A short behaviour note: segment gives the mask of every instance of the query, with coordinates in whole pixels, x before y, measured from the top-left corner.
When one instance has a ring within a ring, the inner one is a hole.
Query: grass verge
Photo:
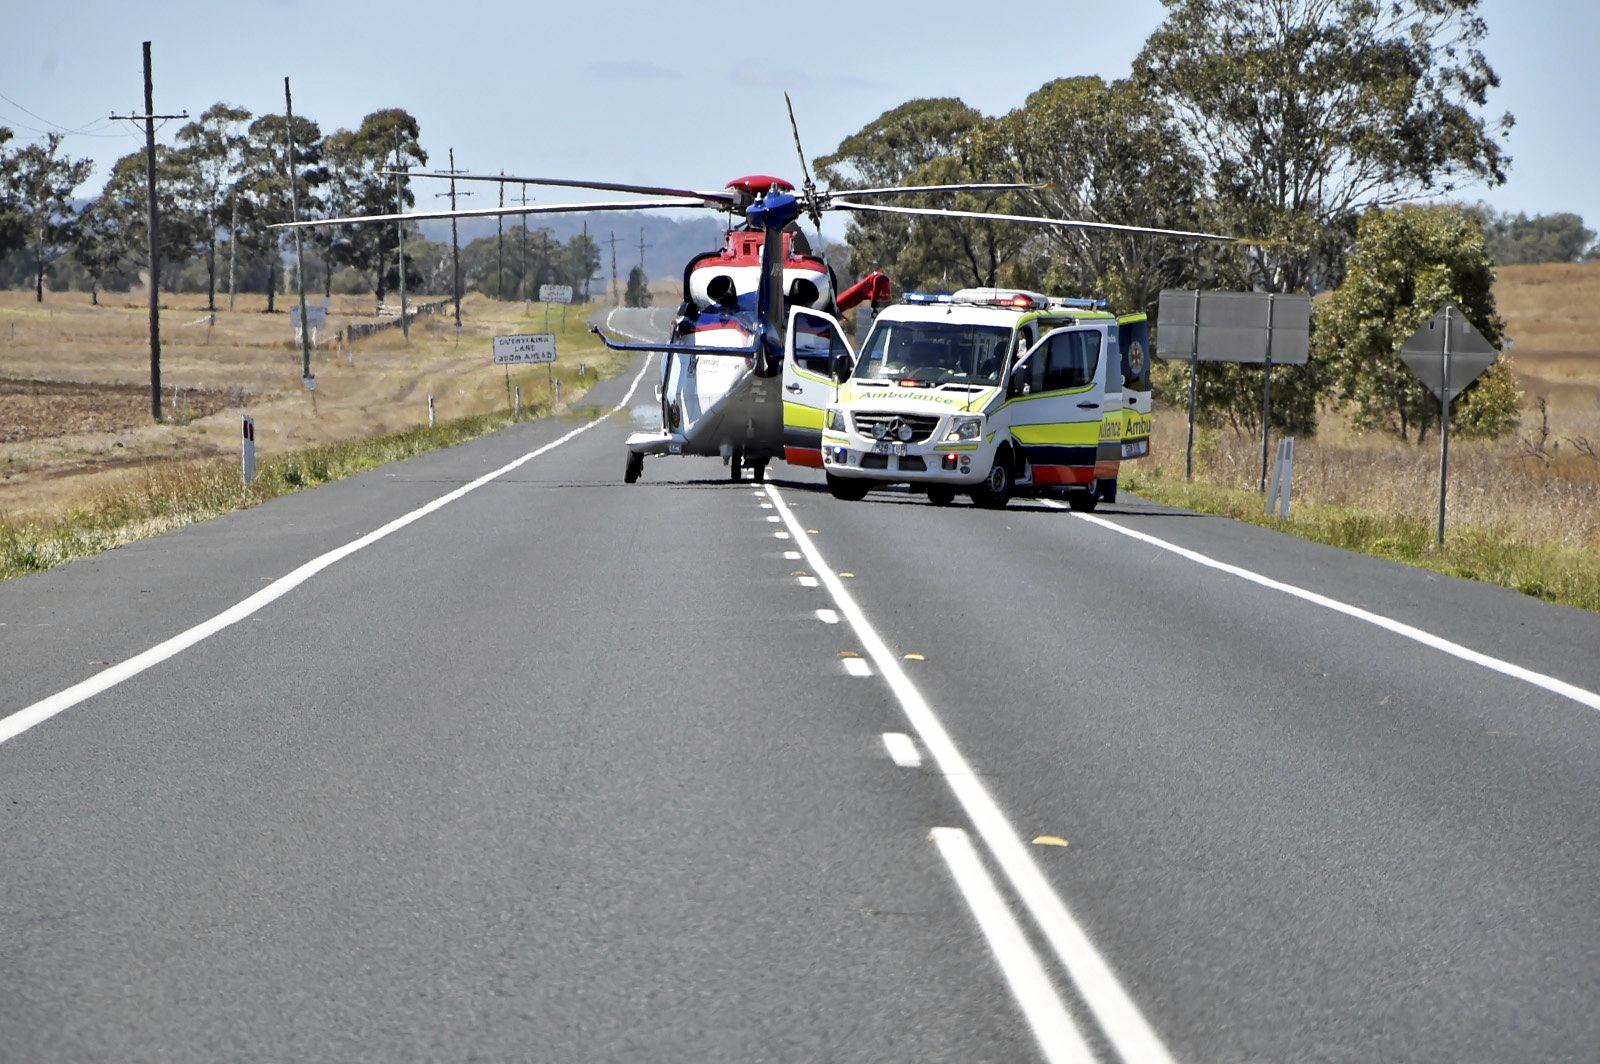
[[[1125,488],[1151,501],[1204,513],[1225,516],[1298,535],[1310,540],[1422,567],[1449,575],[1493,583],[1551,602],[1600,611],[1600,551],[1517,539],[1493,531],[1469,526],[1448,530],[1444,548],[1435,545],[1436,528],[1430,521],[1375,514],[1355,508],[1294,501],[1288,523],[1267,516],[1262,495],[1253,491],[1171,478],[1142,468],[1123,478]]]
[[[36,572],[210,518],[245,509],[272,498],[337,480],[401,459],[457,445],[505,427],[518,420],[505,411],[465,417],[387,435],[317,446],[263,460],[254,484],[244,485],[237,460],[216,459],[163,469],[130,482],[60,516],[33,522],[0,519],[0,580]],[[524,410],[524,422],[545,413],[541,407]]]

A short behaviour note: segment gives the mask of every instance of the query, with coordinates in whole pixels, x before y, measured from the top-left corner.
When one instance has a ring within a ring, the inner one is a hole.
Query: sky
[[[1158,0],[1077,0],[994,9],[946,0],[887,5],[783,5],[762,16],[757,5],[679,5],[631,0],[594,4],[392,1],[382,6],[310,0],[271,0],[227,5],[189,0],[16,4],[0,47],[0,122],[26,141],[47,129],[71,129],[67,150],[98,165],[82,196],[98,188],[116,157],[141,147],[137,130],[106,116],[142,109],[141,43],[153,40],[157,112],[200,111],[220,98],[262,112],[282,111],[283,76],[292,77],[296,110],[319,121],[324,131],[357,125],[370,110],[400,105],[419,117],[425,147],[440,166],[453,146],[459,167],[538,176],[583,177],[708,188],[749,172],[799,177],[781,93],[792,93],[807,155],[822,155],[878,114],[912,97],[955,95],[987,114],[1004,114],[1050,78],[1080,74],[1122,77],[1164,10]],[[1592,69],[1600,46],[1600,5],[1590,0],[1483,0],[1488,58],[1504,80],[1486,110],[1492,117],[1509,110],[1518,122],[1505,141],[1514,162],[1505,186],[1462,191],[1501,210],[1576,211],[1600,229],[1600,134]]]

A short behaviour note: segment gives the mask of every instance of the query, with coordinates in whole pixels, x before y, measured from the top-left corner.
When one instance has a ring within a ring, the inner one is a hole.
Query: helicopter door
[[[783,372],[784,458],[790,463],[821,468],[821,438],[826,407],[837,398],[839,377],[846,376],[854,364],[855,353],[837,320],[824,313],[797,307],[791,310],[787,329]]]

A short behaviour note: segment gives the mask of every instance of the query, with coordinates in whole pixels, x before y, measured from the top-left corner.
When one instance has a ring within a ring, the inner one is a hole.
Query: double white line
[[[1171,1054],[1035,862],[1032,855],[895,656],[826,561],[773,484],[764,489],[803,554],[898,701],[910,725],[962,807],[974,829],[1064,969],[1116,1053],[1128,1064],[1172,1064]],[[1033,950],[1019,930],[1013,936],[1005,925],[1012,920],[1003,903],[995,910],[999,897],[980,861],[968,861],[960,845],[965,839],[935,832],[934,839],[966,896],[1048,1061],[1094,1061],[1094,1057],[1077,1030]]]

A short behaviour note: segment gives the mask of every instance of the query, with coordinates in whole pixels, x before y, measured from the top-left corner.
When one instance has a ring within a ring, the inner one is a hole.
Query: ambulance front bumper
[[[894,483],[974,485],[983,481],[988,469],[988,456],[980,453],[993,448],[980,442],[950,443],[903,443],[878,441],[855,433],[826,432],[822,440],[823,469],[828,473],[840,477],[870,479]]]

